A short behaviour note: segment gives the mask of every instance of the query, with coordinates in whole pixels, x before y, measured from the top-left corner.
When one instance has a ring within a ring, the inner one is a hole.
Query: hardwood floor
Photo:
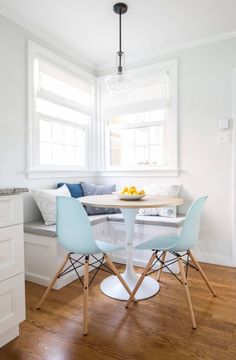
[[[175,278],[166,273],[162,273],[160,293],[152,298],[133,305],[127,310],[124,302],[113,300],[103,295],[99,289],[99,283],[108,274],[100,272],[89,290],[89,333],[87,337],[83,336],[82,310],[83,300],[83,289],[78,280],[58,291],[52,291],[40,310],[35,310],[36,305],[45,288],[28,282],[26,286],[27,302],[27,320],[21,324],[21,330],[20,337],[0,349],[0,360],[89,360],[105,360],[109,359],[120,360],[149,360],[156,359],[165,360],[169,359],[180,360],[196,359],[231,360],[236,359],[236,268],[231,268],[202,264],[203,269],[214,287],[218,296],[214,298],[196,271],[191,269],[189,273],[189,286],[196,318],[197,330],[192,330],[183,289]]]

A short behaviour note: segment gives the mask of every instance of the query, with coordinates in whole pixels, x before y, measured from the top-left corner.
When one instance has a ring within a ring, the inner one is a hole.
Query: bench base
[[[25,246],[25,260],[26,280],[45,286],[48,286],[50,281],[51,280],[62,263],[66,253],[64,249],[59,243],[57,237],[53,236],[44,236],[32,233],[32,230],[31,233],[25,232],[24,236]],[[106,221],[108,220],[92,225],[94,235],[96,239],[124,245],[125,240],[125,231],[124,222]],[[134,245],[136,245],[155,236],[179,232],[179,227],[166,226],[148,225],[140,223],[136,223],[134,227]],[[133,262],[134,266],[145,267],[150,257],[151,253],[150,251],[145,251],[133,250]],[[53,289],[59,289],[77,279],[77,275],[73,272],[65,275],[56,282]],[[126,264],[126,254],[124,250],[110,255],[113,261],[122,264]],[[179,273],[178,265],[176,264],[171,265],[171,270],[175,273]],[[79,275],[83,276],[83,269],[79,268]]]

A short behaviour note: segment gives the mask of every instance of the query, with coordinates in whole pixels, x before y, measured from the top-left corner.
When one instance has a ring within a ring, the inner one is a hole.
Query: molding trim
[[[217,265],[221,265],[231,267],[235,267],[236,265],[235,260],[233,254],[232,256],[222,255],[204,252],[195,249],[193,252],[197,258],[200,262],[212,264]]]
[[[46,32],[37,27],[22,17],[17,15],[13,12],[6,8],[0,5],[0,14],[9,20],[23,28],[28,31],[34,35],[38,38],[44,41],[66,55],[72,58],[77,64],[79,66],[86,71],[95,76],[96,71],[95,66],[90,60],[84,57],[65,43],[51,36]]]
[[[217,265],[221,265],[231,267],[235,267],[235,262],[232,256],[222,256],[218,254],[214,254],[195,250],[193,251],[198,260],[199,261],[205,263]],[[112,255],[112,260],[115,262],[122,264],[126,264],[126,259],[123,257]],[[136,260],[134,258],[133,262],[134,266],[141,267],[145,267],[148,261]],[[176,274],[177,272],[178,274],[178,270],[174,269]]]
[[[45,179],[50,178],[50,179],[79,177],[82,178],[94,177],[99,178],[97,177],[110,178],[114,177],[117,178],[149,178],[154,177],[152,178],[163,177],[179,177],[179,169],[150,170],[145,170],[141,171],[141,170],[128,171],[124,170],[123,172],[119,170],[120,171],[99,171],[93,170],[89,171],[89,170],[85,171],[81,170],[49,170],[33,169],[24,170],[28,179]]]
[[[58,279],[53,287],[54,290],[59,290],[70,283],[76,280],[78,280],[78,277],[76,273],[74,272],[72,272]],[[26,281],[29,281],[47,287],[49,286],[51,279],[52,278],[48,278],[41,275],[34,274],[30,272],[26,272],[25,277]],[[83,276],[83,268],[81,268],[77,270],[80,276]],[[95,270],[92,268],[90,268],[89,272],[90,271]]]
[[[59,50],[73,58],[80,65],[86,70],[93,74],[97,76],[101,76],[109,71],[113,68],[113,61],[104,63],[104,65],[100,66],[96,66],[92,61],[84,57],[76,51],[66,44],[59,40],[54,38],[44,31],[34,25],[22,17],[17,15],[5,7],[0,4],[0,14],[16,24],[20,26]],[[149,53],[147,58],[130,58],[128,62],[128,66],[138,66],[143,65],[144,62],[148,60],[149,64],[152,59],[165,55],[198,47],[204,46],[226,40],[231,39],[236,37],[236,30],[231,30],[233,31],[221,33],[196,40],[187,42],[160,50],[157,52]],[[140,63],[139,65],[135,63]]]
[[[162,56],[169,55],[203,46],[210,45],[219,42],[236,38],[236,30],[233,31],[221,33],[196,40],[187,42],[159,50],[148,54],[148,57],[144,58],[139,58],[131,57],[127,62],[127,68],[133,68],[141,66],[146,64],[151,64],[157,61],[158,58]],[[102,76],[107,74],[111,72],[114,66],[114,62],[107,62],[101,66],[97,66],[96,71],[97,69],[96,76]]]

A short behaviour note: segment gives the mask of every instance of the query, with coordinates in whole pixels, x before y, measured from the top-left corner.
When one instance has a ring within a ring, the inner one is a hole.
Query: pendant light
[[[121,21],[122,15],[126,13],[128,9],[127,5],[123,3],[116,3],[113,7],[114,12],[119,15],[119,50],[116,54],[116,60],[115,69],[114,73],[110,75],[105,78],[105,82],[108,92],[113,96],[122,96],[126,95],[131,92],[134,86],[134,79],[126,72],[125,65],[125,55],[122,49],[122,42]]]

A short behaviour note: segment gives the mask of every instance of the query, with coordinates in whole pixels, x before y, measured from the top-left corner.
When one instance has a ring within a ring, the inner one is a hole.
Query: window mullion
[[[110,126],[111,131],[112,130],[120,130],[131,129],[144,128],[148,128],[152,126],[156,126],[165,125],[166,121],[162,120],[156,122],[154,122],[143,124],[138,125],[134,126],[135,125],[119,126],[116,125]]]

